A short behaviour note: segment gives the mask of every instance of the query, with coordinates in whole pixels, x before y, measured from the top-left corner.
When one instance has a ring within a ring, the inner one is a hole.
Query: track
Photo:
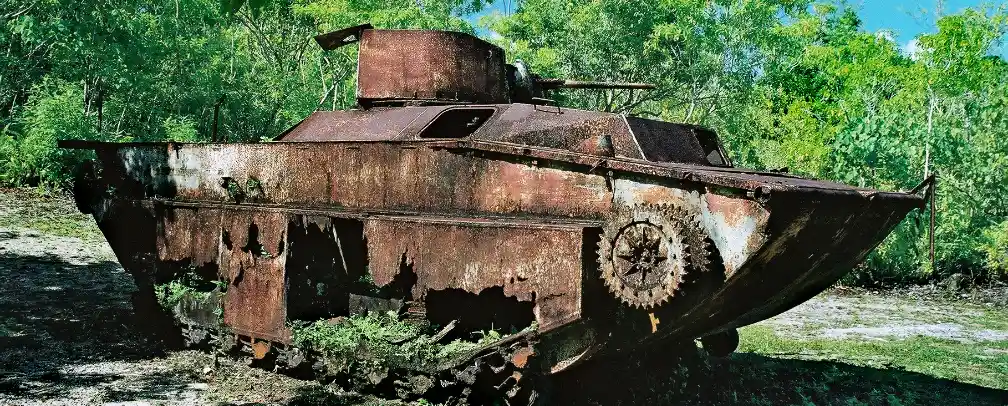
[[[160,336],[175,334],[182,345],[188,348],[226,356],[254,367],[299,378],[337,385],[349,390],[371,394],[381,398],[414,401],[422,399],[440,404],[505,404],[513,406],[542,405],[547,403],[549,380],[536,375],[534,365],[536,359],[532,349],[536,339],[534,331],[529,330],[503,337],[436,364],[419,364],[408,367],[390,367],[377,372],[371,371],[362,374],[352,368],[346,359],[331,359],[316,351],[285,344],[260,340],[232,333],[225,326],[194,322],[192,318],[177,312],[182,306],[177,306],[172,325],[162,326],[153,330]],[[149,320],[167,320],[163,315],[150,314]],[[167,344],[175,340],[164,340]]]

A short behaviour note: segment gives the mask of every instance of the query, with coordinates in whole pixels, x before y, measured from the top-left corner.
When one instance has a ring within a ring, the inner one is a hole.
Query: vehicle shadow
[[[1004,406],[1008,400],[1008,392],[897,369],[885,369],[857,366],[841,362],[777,358],[754,354],[738,353],[722,360],[703,357],[686,360],[667,359],[663,363],[660,357],[653,357],[647,362],[630,362],[627,366],[611,362],[598,363],[556,377],[551,382],[547,404],[554,405],[934,405]],[[319,405],[342,406],[374,403],[374,399],[344,391],[337,391],[321,386],[303,387],[298,394],[287,402],[287,406]]]
[[[136,367],[120,362],[144,360],[165,355],[154,343],[149,343],[137,332],[138,320],[134,317],[130,297],[134,289],[132,279],[112,260],[97,261],[86,257],[68,259],[55,255],[16,255],[0,251],[0,398],[43,400],[85,388],[126,378],[137,381],[131,388],[153,394],[167,391],[184,383],[152,371],[136,371]]]
[[[1005,405],[1008,400],[1008,391],[968,384],[898,369],[883,369],[853,365],[841,362],[778,358],[755,354],[738,353],[724,359],[703,358],[680,364],[670,359],[668,364],[653,360],[628,367],[617,367],[603,363],[556,379],[551,404],[577,405],[796,405]]]

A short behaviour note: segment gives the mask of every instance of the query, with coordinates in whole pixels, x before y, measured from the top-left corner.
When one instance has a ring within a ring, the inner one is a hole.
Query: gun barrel
[[[575,89],[654,89],[656,85],[644,83],[624,82],[607,82],[585,81],[579,81],[559,79],[537,78],[536,83],[541,87],[545,89],[570,88]]]

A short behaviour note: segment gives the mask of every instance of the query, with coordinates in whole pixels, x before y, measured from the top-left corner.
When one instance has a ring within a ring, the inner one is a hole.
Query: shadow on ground
[[[737,353],[728,358],[688,357],[681,361],[666,354],[648,354],[636,360],[622,362],[600,361],[558,376],[553,379],[549,404],[554,405],[887,405],[1000,406],[1008,404],[1008,391],[959,382],[895,368],[879,368],[859,366],[837,361],[781,358],[749,353]],[[323,387],[305,387],[289,402],[287,406],[320,405],[351,405],[365,403],[359,397],[339,391],[332,392]]]
[[[932,405],[955,406],[1006,405],[1008,391],[987,388],[900,370],[860,367],[840,362],[782,359],[753,354],[736,354],[727,359],[709,359],[696,361],[691,367],[682,367],[673,360],[667,365],[635,365],[631,367],[601,364],[560,377],[553,381],[549,404],[554,405]],[[324,405],[348,405],[363,404],[363,398],[350,394],[329,392],[323,387],[306,387],[288,402],[287,406]]]
[[[633,368],[620,368],[602,365],[558,379],[556,386],[563,389],[554,395],[555,404],[578,404],[621,405],[656,404],[717,405],[727,404],[752,405],[812,404],[817,405],[1004,405],[1008,395],[1008,391],[987,388],[896,369],[881,369],[857,366],[839,362],[774,358],[761,355],[735,354],[727,359],[701,359],[687,369],[666,365],[638,365]]]
[[[129,297],[134,288],[131,278],[113,261],[86,261],[75,264],[53,254],[37,256],[13,255],[0,250],[0,395],[7,398],[41,400],[60,397],[78,389],[95,387],[115,380],[130,379],[135,380],[128,391],[119,394],[111,388],[101,397],[106,401],[162,393],[188,382],[126,363],[164,355],[154,344],[148,343],[138,334]],[[137,391],[150,393],[126,393]]]
[[[128,275],[113,261],[79,261],[78,265],[55,255],[29,256],[0,252],[0,399],[42,401],[74,397],[74,393],[101,386],[101,393],[89,395],[95,401],[110,402],[143,399],[183,400],[194,377],[171,371],[144,368],[148,361],[163,355],[157,343],[146,342],[139,333],[129,299],[134,286]],[[560,377],[555,381],[551,404],[604,405],[686,404],[691,405],[867,404],[872,405],[1004,405],[1008,396],[1007,392],[901,370],[861,367],[839,362],[773,358],[754,354],[737,354],[728,359],[700,359],[684,369],[675,359],[650,356],[648,361],[619,366],[615,363],[602,363]],[[315,385],[304,385],[286,403],[290,405],[350,405],[364,403],[372,399]],[[128,381],[123,385],[109,384],[114,381]]]

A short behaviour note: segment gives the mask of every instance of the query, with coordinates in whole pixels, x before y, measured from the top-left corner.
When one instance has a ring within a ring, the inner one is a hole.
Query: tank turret
[[[360,107],[419,105],[524,103],[552,104],[552,100],[545,98],[547,91],[562,88],[591,89],[653,89],[655,85],[642,83],[604,82],[544,78],[530,72],[521,60],[511,64],[506,63],[503,50],[495,45],[468,34],[456,32],[421,30],[388,30],[374,29],[369,23],[316,36],[315,40],[324,51],[359,42],[356,98]]]

